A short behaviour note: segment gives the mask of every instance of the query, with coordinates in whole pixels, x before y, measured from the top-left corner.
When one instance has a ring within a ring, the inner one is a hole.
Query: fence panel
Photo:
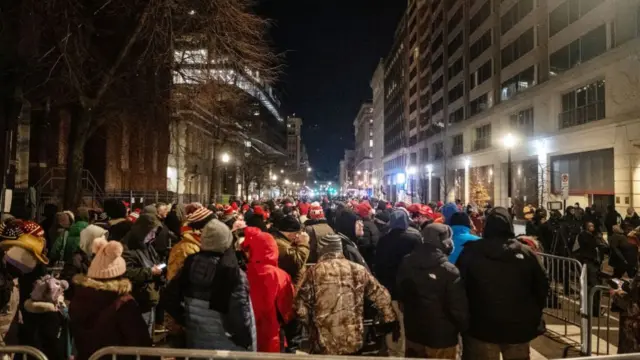
[[[0,346],[0,358],[3,359],[7,358],[17,360],[27,360],[29,357],[34,358],[37,360],[47,360],[46,356],[39,350],[35,348],[27,346]],[[21,355],[21,357],[17,357],[16,355]]]
[[[590,289],[589,294],[589,305],[586,313],[588,320],[588,335],[586,339],[586,355],[608,355],[617,352],[617,347],[611,344],[618,344],[619,332],[619,319],[611,314],[612,299],[609,295],[610,287],[599,285]],[[595,302],[599,305],[597,307],[593,306]],[[594,314],[594,307],[598,313]],[[595,346],[593,343],[594,339],[596,342]]]
[[[306,360],[325,359],[348,360],[375,360],[379,357],[353,356],[317,356],[306,354],[263,353],[208,350],[184,349],[131,347],[107,347],[99,350],[90,357],[89,360],[96,360],[109,358],[112,360],[117,360],[117,356],[135,356],[136,360],[140,360],[141,357],[164,358],[180,358],[185,360],[192,359],[223,359],[246,360],[260,359],[271,360]],[[388,358],[391,359],[400,359],[398,358]]]
[[[587,320],[582,316],[585,305],[582,300],[587,298],[587,274],[586,267],[575,259],[547,254],[539,253],[540,257],[548,276],[550,284],[550,291],[544,313],[552,321],[548,325],[547,330],[550,335],[561,337],[565,340],[570,341],[572,346],[583,348],[586,337],[584,332]]]

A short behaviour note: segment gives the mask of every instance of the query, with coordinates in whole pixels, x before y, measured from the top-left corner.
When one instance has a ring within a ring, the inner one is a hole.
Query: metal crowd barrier
[[[30,357],[39,360],[47,360],[47,357],[39,350],[33,347],[25,346],[0,346],[0,359],[20,359],[15,355],[22,355],[22,360],[26,360]]]
[[[619,329],[615,329],[617,318],[611,315],[612,298],[609,294],[610,287],[599,285],[590,289],[589,294],[589,305],[585,314],[588,319],[587,332],[587,337],[585,347],[587,351],[583,352],[587,355],[608,355],[612,353],[612,348],[611,344],[614,340],[618,345]],[[598,303],[598,316],[594,317],[592,309],[593,305],[596,300]],[[602,347],[600,339],[605,341],[604,351],[600,351]],[[593,343],[594,337],[596,340],[595,348]],[[618,336],[612,336],[614,331]],[[640,358],[637,354],[636,359]],[[595,298],[598,294],[598,299]],[[619,327],[619,323],[616,325]]]
[[[540,258],[547,273],[550,285],[550,292],[543,313],[560,324],[561,328],[548,326],[546,331],[553,337],[561,337],[572,344],[565,349],[565,356],[570,347],[580,347],[581,352],[586,355],[584,351],[586,336],[585,331],[588,321],[581,315],[586,305],[587,293],[587,274],[586,267],[575,259],[547,254],[539,253]],[[580,334],[579,338],[574,337],[577,330]]]
[[[631,359],[635,360],[640,359],[640,353],[634,353],[630,354],[613,355],[603,356],[596,356],[584,357],[574,358],[574,360],[631,360]]]
[[[97,360],[105,358],[111,358],[111,360],[117,360],[118,356],[134,357],[138,360],[142,357],[149,358],[178,358],[186,360],[191,359],[222,359],[245,360],[261,359],[272,360],[300,360],[325,359],[348,360],[375,360],[379,357],[353,356],[320,356],[304,354],[265,353],[207,350],[185,349],[132,347],[107,347],[99,350],[90,357],[89,360]],[[400,359],[398,358],[389,358],[392,359]]]

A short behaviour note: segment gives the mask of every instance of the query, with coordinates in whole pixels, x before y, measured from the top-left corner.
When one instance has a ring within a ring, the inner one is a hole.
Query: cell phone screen
[[[163,263],[163,264],[158,265],[159,270],[160,269],[164,269],[167,265]]]

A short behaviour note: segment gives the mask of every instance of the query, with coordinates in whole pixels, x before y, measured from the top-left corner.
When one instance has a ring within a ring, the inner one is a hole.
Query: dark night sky
[[[259,14],[272,20],[273,24],[270,36],[276,51],[285,53],[283,74],[277,87],[282,95],[284,115],[295,113],[303,118],[303,141],[306,145],[311,164],[315,169],[330,176],[336,176],[339,163],[345,148],[354,148],[353,121],[362,102],[371,99],[370,80],[380,58],[386,55],[392,43],[395,29],[406,5],[404,0],[261,0]]]

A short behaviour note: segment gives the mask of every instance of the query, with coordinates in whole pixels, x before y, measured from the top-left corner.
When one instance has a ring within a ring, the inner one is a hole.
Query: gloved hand
[[[378,328],[382,333],[387,334],[392,333],[392,338],[393,342],[398,342],[401,336],[400,325],[398,321],[392,321],[394,322],[379,324]]]

